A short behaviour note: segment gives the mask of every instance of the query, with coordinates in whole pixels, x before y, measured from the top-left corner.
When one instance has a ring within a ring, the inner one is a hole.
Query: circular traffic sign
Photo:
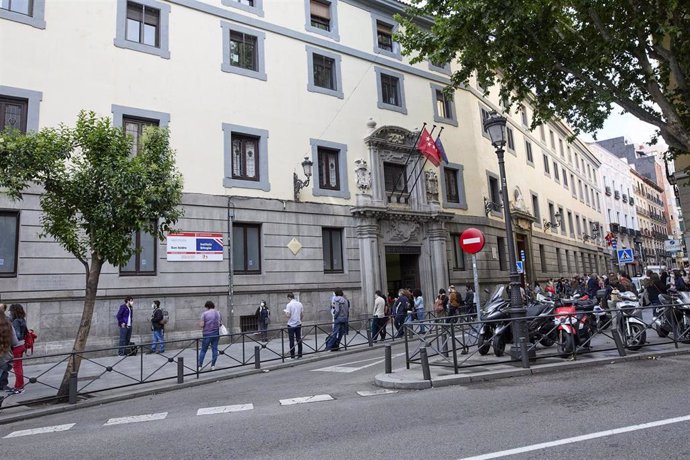
[[[482,250],[485,244],[485,239],[483,234],[480,230],[473,228],[469,228],[462,233],[459,238],[460,245],[463,251],[472,254],[474,254]]]

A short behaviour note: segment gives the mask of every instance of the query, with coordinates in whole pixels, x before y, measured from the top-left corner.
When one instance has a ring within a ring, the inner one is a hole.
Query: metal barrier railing
[[[573,313],[555,313],[524,317],[517,320],[510,318],[494,320],[478,321],[471,315],[460,315],[456,317],[445,317],[434,320],[415,321],[405,324],[405,335],[406,365],[409,370],[411,364],[421,364],[425,358],[430,366],[450,367],[457,374],[461,368],[466,368],[521,361],[525,367],[529,367],[531,362],[552,358],[565,358],[576,359],[579,354],[616,351],[621,356],[652,346],[671,344],[678,348],[679,344],[690,344],[690,304],[673,303],[634,308],[634,315],[632,309],[611,308],[594,311],[577,311]],[[512,334],[516,320],[523,323],[526,331],[524,344],[515,352],[505,356],[501,345],[496,349],[497,344],[513,346]],[[656,331],[659,337],[653,338],[649,337],[649,331]],[[487,356],[493,347],[494,357]],[[572,334],[565,332],[569,327]]]
[[[165,340],[165,353],[149,354],[153,343],[148,342],[136,345],[136,356],[116,356],[121,347],[108,347],[76,352],[26,356],[21,358],[25,382],[25,394],[20,397],[6,398],[2,407],[55,401],[68,363],[78,358],[81,362],[79,374],[73,375],[71,393],[78,397],[108,390],[177,379],[181,383],[187,377],[198,378],[211,367],[212,352],[209,348],[203,367],[198,367],[198,358],[204,337],[187,339]],[[225,370],[248,366],[259,368],[262,363],[283,362],[290,358],[287,326],[269,328],[265,331],[242,332],[219,336],[218,354],[215,370]],[[372,317],[366,316],[348,321],[348,332],[342,338],[339,346],[343,349],[372,346],[376,342],[399,342],[392,316],[383,324],[384,336],[373,330]],[[302,356],[320,353],[326,350],[326,343],[333,331],[333,322],[304,323],[301,328]],[[13,365],[9,374],[15,374]],[[261,339],[265,333],[266,340]]]

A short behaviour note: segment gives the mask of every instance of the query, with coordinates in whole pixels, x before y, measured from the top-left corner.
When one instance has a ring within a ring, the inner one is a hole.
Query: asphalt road
[[[383,371],[382,349],[363,353],[348,355],[203,386],[0,426],[0,449],[3,458],[70,459],[188,458],[355,459],[417,459],[422,458],[459,459],[514,449],[523,449],[509,458],[528,459],[560,458],[626,459],[683,458],[690,456],[690,408],[686,381],[690,371],[690,357],[678,357],[585,368],[581,370],[418,391],[404,391],[366,396],[357,393],[382,391],[372,384],[374,375]],[[43,433],[21,431],[59,426],[63,431]],[[282,400],[311,396],[313,402],[294,404]],[[226,412],[197,416],[200,409]],[[639,424],[659,421],[664,425],[643,426]],[[508,458],[503,454],[478,458]],[[624,427],[620,434],[605,431]],[[402,366],[399,356],[393,366]],[[537,443],[552,443],[538,448]],[[148,416],[137,422],[136,416]]]

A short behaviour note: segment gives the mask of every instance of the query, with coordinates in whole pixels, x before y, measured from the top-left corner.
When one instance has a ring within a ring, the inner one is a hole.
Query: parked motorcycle
[[[646,341],[646,325],[642,320],[638,297],[632,292],[627,291],[620,293],[620,299],[616,303],[612,300],[608,302],[609,309],[612,309],[614,302],[617,312],[616,327],[621,334],[625,342],[625,347],[632,350],[637,350],[641,348]],[[594,314],[599,314],[596,310]]]
[[[560,356],[565,357],[574,355],[577,350],[577,347],[582,345],[589,346],[589,341],[592,335],[590,324],[590,318],[587,312],[578,307],[577,301],[570,299],[562,299],[557,302],[554,312],[555,316],[553,321],[556,326],[558,335],[557,349]]]
[[[478,338],[478,351],[481,355],[485,355],[489,352],[497,323],[493,321],[502,317],[501,308],[509,308],[509,301],[504,299],[503,295],[505,291],[505,285],[498,285],[490,296],[489,300],[482,309],[481,318],[483,322],[480,327]]]
[[[529,342],[534,344],[537,340],[543,345],[547,347],[553,345],[557,339],[556,330],[552,325],[551,315],[554,309],[554,302],[539,294],[536,300],[526,306],[526,324]],[[509,306],[505,306],[494,313],[494,319],[503,319],[496,326],[492,342],[494,353],[497,357],[504,356],[506,344],[513,342],[513,329]]]
[[[654,309],[654,317],[652,323],[652,327],[656,330],[658,335],[663,338],[672,333],[675,340],[686,344],[690,344],[690,292],[681,292],[671,291],[671,294],[659,294],[660,305]]]

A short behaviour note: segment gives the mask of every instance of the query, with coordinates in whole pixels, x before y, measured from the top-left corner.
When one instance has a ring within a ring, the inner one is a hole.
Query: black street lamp
[[[522,302],[520,287],[520,279],[517,269],[514,238],[509,206],[509,198],[507,186],[504,157],[506,140],[505,132],[506,118],[494,112],[484,120],[483,128],[490,138],[492,144],[496,150],[498,160],[501,184],[501,192],[508,250],[510,272],[510,314],[513,321],[513,342],[510,352],[512,359],[520,359],[522,355],[520,350],[521,342],[527,343],[524,319],[526,312]]]

